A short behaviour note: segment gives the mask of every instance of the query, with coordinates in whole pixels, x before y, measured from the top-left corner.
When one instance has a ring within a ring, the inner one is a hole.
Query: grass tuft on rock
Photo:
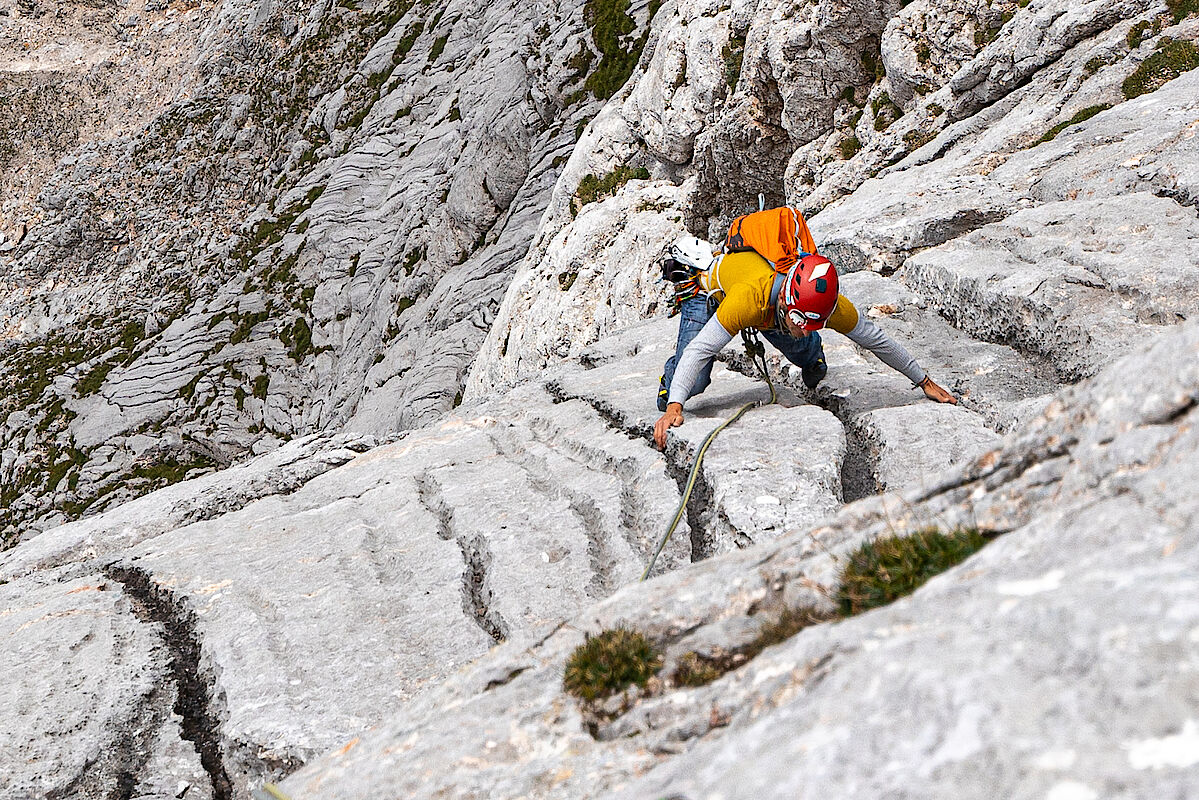
[[[575,649],[567,662],[563,682],[564,689],[572,695],[588,701],[614,694],[633,685],[643,686],[662,667],[662,656],[642,633],[626,628],[615,628],[587,638],[584,644]]]
[[[1111,108],[1111,104],[1100,104],[1085,108],[1077,113],[1067,121],[1057,124],[1050,129],[1041,137],[1037,141],[1035,145],[1046,143],[1053,140],[1060,133],[1067,128],[1073,125],[1079,124],[1090,119],[1098,114]]]
[[[637,65],[648,37],[648,30],[639,37],[635,37],[636,23],[630,13],[630,0],[587,0],[584,6],[584,18],[591,29],[593,42],[600,54],[600,61],[594,72],[587,77],[584,85],[596,99],[605,100],[613,96],[626,82]]]
[[[1199,0],[1167,0],[1166,4],[1172,16],[1172,20],[1174,24],[1178,24],[1186,17],[1199,14]]]
[[[1122,90],[1125,97],[1131,99],[1153,92],[1184,73],[1199,67],[1199,51],[1191,41],[1163,38],[1158,44],[1155,52],[1143,61],[1136,71],[1127,77],[1122,84]]]
[[[806,628],[833,619],[834,615],[816,608],[807,606],[785,607],[779,616],[764,623],[759,631],[758,636],[739,651],[751,659],[767,648],[785,641]]]
[[[842,584],[836,599],[843,616],[850,616],[889,604],[913,592],[932,577],[960,563],[983,547],[988,541],[977,529],[959,529],[946,533],[930,528],[905,536],[889,536],[865,543],[852,554],[842,572]]]
[[[836,619],[835,614],[810,606],[784,607],[778,616],[763,623],[756,637],[746,644],[730,652],[717,652],[710,655],[690,651],[681,657],[671,678],[674,685],[693,687],[706,685],[755,658],[764,650],[787,640],[808,627]]]
[[[858,153],[862,148],[861,142],[856,135],[851,135],[841,140],[839,144],[839,149],[842,160],[848,160]]]
[[[578,207],[594,202],[600,201],[615,194],[616,190],[632,179],[649,180],[651,176],[647,169],[643,167],[620,166],[601,178],[589,173],[581,180],[576,193],[578,201]]]

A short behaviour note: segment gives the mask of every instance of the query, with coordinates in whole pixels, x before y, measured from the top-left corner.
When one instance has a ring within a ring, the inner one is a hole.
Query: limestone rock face
[[[498,342],[501,358],[477,360],[466,388],[466,397],[479,397],[498,386],[509,386],[536,374],[551,363],[580,354],[602,336],[629,325],[665,308],[667,299],[658,266],[669,244],[684,234],[679,189],[658,184],[644,185],[635,181],[622,188],[614,199],[583,207],[575,221],[546,243],[543,256],[535,270],[524,270],[508,290],[484,348]]]
[[[1193,597],[1198,553],[1187,533],[1199,447],[1194,418],[1199,386],[1199,328],[1190,322],[1055,399],[1044,416],[1023,434],[936,484],[852,505],[816,527],[626,589],[548,635],[509,643],[421,699],[355,746],[307,766],[283,785],[293,797],[470,796],[486,788],[493,796],[596,797],[829,797],[861,788],[908,797],[1004,791],[1103,793],[1113,787],[1144,797],[1184,793],[1195,777],[1190,674],[1199,657],[1193,635],[1199,620]],[[849,620],[813,626],[702,688],[667,688],[588,732],[577,705],[556,689],[565,659],[588,631],[628,624],[657,639],[671,658],[706,641],[734,646],[783,605],[821,601],[836,589],[836,564],[853,546],[873,536],[965,522],[1004,534],[992,545],[898,603]],[[1142,365],[1147,390],[1130,394],[1124,377],[1133,365]],[[878,769],[879,751],[895,769]]]
[[[0,796],[249,798],[268,779],[292,797],[1021,797],[1184,796],[1196,782],[1197,563],[1199,350],[1196,204],[1199,69],[1155,83],[1142,67],[1199,38],[1199,19],[1185,5],[1148,2],[841,3],[762,0],[725,4],[323,3],[300,10],[261,0],[87,7],[0,3],[9,95],[65,118],[63,138],[14,139],[0,252],[0,626],[7,694],[0,708]],[[656,262],[677,235],[715,235],[761,196],[805,208],[820,248],[840,265],[842,292],[960,402],[934,406],[908,380],[836,332],[820,333],[830,373],[814,390],[772,349],[765,358],[778,403],[739,346],[728,348],[661,452],[652,445],[657,380],[676,340]],[[812,626],[758,653],[758,631],[796,605],[832,612],[844,561],[863,542],[933,528],[979,527],[993,542],[894,605]],[[663,670],[648,686],[586,708],[561,688],[565,660],[587,635],[618,625],[642,630],[663,652]],[[704,686],[682,687],[673,676],[695,653],[729,667]],[[146,95],[136,110],[109,66],[137,53]],[[706,435],[750,405],[710,446],[687,499],[689,472]],[[680,520],[645,584],[638,581],[676,515]],[[21,77],[20,34],[43,74]],[[1152,90],[1128,100],[1126,78]]]
[[[97,573],[74,578],[56,569],[0,585],[0,633],[5,643],[0,660],[8,677],[1,690],[6,725],[0,735],[5,754],[0,772],[0,797],[43,797],[74,793],[78,796],[109,796],[121,790],[122,784],[152,772],[156,782],[169,788],[171,795],[183,788],[199,797],[211,797],[211,787],[195,751],[182,746],[179,718],[171,712],[177,693],[168,668],[169,653],[163,631],[144,618],[112,581]],[[54,669],[37,669],[37,662],[54,662]]]
[[[124,92],[92,86],[108,129],[129,134],[105,140],[92,119],[54,170],[31,139],[13,146],[30,182],[26,234],[0,252],[0,327],[3,331],[4,529],[6,538],[98,511],[162,485],[278,446],[293,437],[346,430],[385,436],[443,414],[460,398],[466,372],[517,263],[528,248],[578,126],[600,106],[597,97],[559,54],[595,47],[579,2],[542,10],[525,4],[425,3],[325,4],[303,13],[257,0],[222,0],[187,12],[128,9],[130,25],[172,56],[155,65],[137,118],[122,113]],[[116,60],[131,47],[147,53],[152,45],[121,31],[110,48],[98,12],[71,11],[54,38],[34,36],[32,61],[45,71],[77,50]],[[86,61],[71,68],[93,77],[105,68]]]

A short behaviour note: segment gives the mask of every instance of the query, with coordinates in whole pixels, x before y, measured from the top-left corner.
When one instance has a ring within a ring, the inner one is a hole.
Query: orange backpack
[[[725,253],[753,251],[769,262],[776,272],[785,273],[802,255],[816,253],[816,247],[802,214],[797,210],[786,206],[753,213],[736,218],[731,225],[723,248]]]

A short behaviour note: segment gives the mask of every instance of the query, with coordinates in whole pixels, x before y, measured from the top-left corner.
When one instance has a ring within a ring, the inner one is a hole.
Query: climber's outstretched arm
[[[856,323],[852,329],[845,334],[851,341],[871,351],[884,363],[903,374],[924,391],[926,397],[937,402],[957,404],[957,398],[934,382],[904,347],[885,333],[880,327],[863,315],[859,315]]]
[[[705,366],[711,362],[723,347],[734,338],[713,315],[698,334],[685,348],[677,363],[670,386],[667,410],[655,425],[654,440],[659,449],[665,447],[667,430],[683,423],[683,403],[689,398],[697,378]]]

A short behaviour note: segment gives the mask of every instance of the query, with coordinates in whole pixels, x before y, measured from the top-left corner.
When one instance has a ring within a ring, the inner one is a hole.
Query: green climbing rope
[[[291,798],[286,794],[276,785],[268,782],[260,789],[252,790],[251,794],[254,800],[291,800]]]
[[[736,421],[753,407],[761,405],[770,405],[777,402],[777,395],[769,375],[765,358],[765,348],[755,334],[743,329],[742,335],[747,354],[759,370],[770,391],[770,399],[768,403],[752,402],[744,404],[727,420],[710,432],[701,444],[674,516],[665,534],[659,543],[641,576],[640,581],[645,581],[651,572],[659,556],[680,522],[694,487],[704,457],[708,448],[718,434]]]

